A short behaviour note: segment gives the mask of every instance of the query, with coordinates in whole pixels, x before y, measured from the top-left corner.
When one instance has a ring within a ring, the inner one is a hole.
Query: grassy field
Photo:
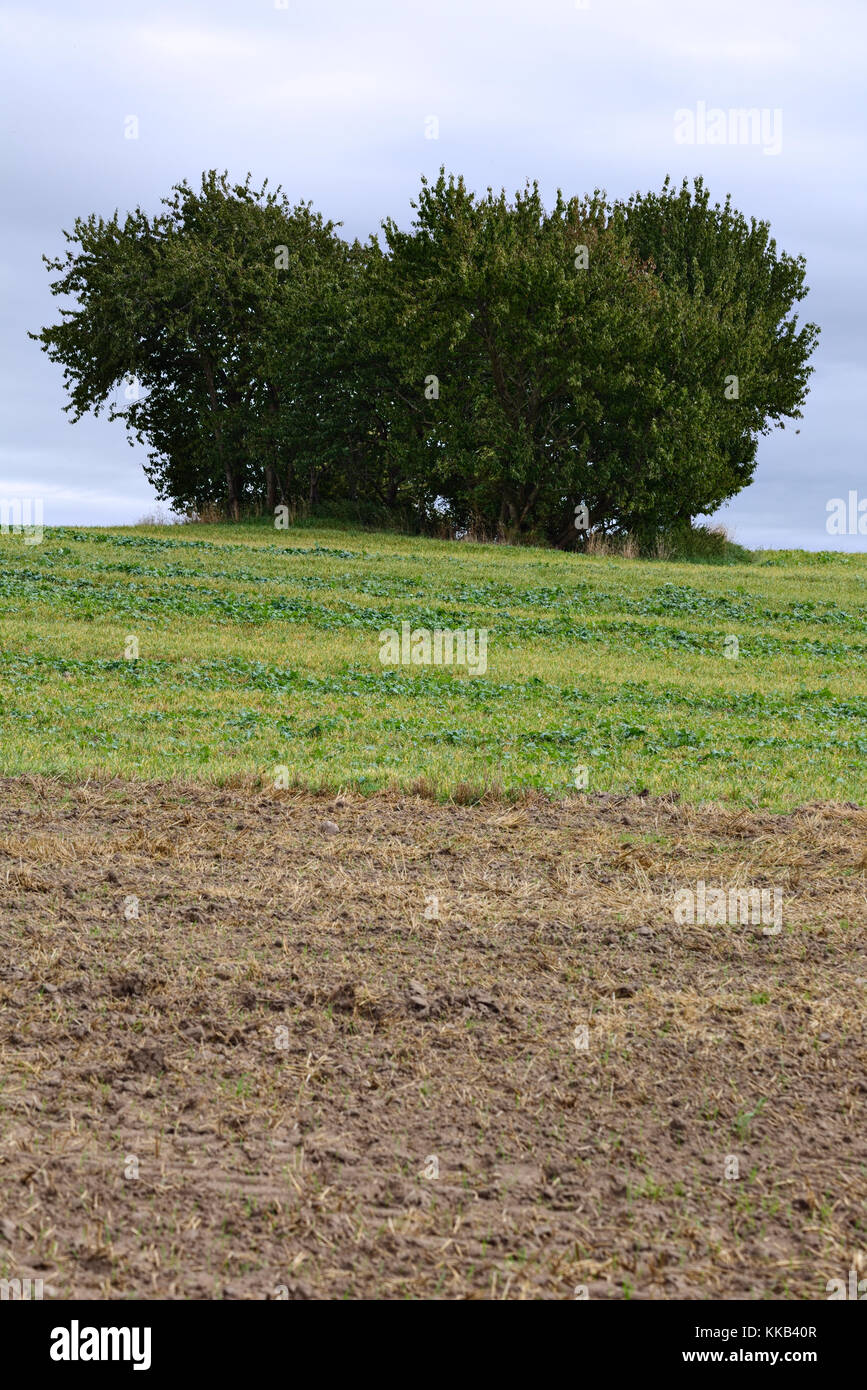
[[[582,557],[543,550],[471,545],[309,525],[284,531],[251,525],[47,531],[41,545],[26,545],[21,536],[0,536],[0,730],[3,773],[206,780],[283,779],[315,790],[408,788],[469,801],[485,786],[512,796],[530,788],[558,798],[573,792],[583,766],[589,793],[622,790],[781,809],[817,800],[865,802],[867,784],[867,556],[770,552],[751,563],[721,566]],[[381,665],[379,632],[406,622],[414,628],[488,629],[487,670],[475,677],[458,667]],[[129,636],[138,640],[138,659],[124,659]]]

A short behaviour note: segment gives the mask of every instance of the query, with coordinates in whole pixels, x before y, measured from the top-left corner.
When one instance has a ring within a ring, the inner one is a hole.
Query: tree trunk
[[[276,510],[278,503],[278,482],[276,470],[272,464],[268,463],[265,468],[266,484],[266,505],[269,513],[273,516]]]
[[[227,488],[227,512],[235,521],[239,520],[239,503],[236,478],[231,462],[225,451],[222,430],[219,421],[219,402],[217,397],[213,366],[209,356],[204,356],[203,365],[213,417],[213,432],[219,458],[223,465]]]
[[[237,522],[240,518],[239,500],[237,490],[235,474],[228,459],[225,460],[225,473],[227,484],[227,510],[232,519]]]
[[[278,469],[279,465],[279,447],[277,441],[277,419],[279,411],[279,396],[273,384],[269,384],[268,393],[268,410],[271,426],[271,446],[273,450],[274,461],[265,465],[266,493],[266,504],[268,510],[273,517],[277,506],[281,500]]]
[[[532,489],[528,499],[522,510],[518,519],[518,526],[523,525],[528,513],[536,500],[541,486],[537,484]]]

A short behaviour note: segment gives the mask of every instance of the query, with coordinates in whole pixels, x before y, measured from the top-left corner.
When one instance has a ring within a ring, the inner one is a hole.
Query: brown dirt
[[[867,1233],[865,1013],[867,888],[867,811],[843,806],[811,807],[783,816],[617,797],[449,807],[410,797],[320,798],[306,794],[109,783],[78,785],[28,779],[0,782],[0,1275],[42,1277],[50,1294],[66,1297],[561,1297],[826,1298],[825,1281],[864,1267]],[[676,927],[671,908],[675,889],[708,884],[783,885],[784,931],[769,937],[760,926]],[[139,917],[123,916],[128,894],[139,898]],[[726,1156],[738,1158],[740,1177],[725,1178]]]

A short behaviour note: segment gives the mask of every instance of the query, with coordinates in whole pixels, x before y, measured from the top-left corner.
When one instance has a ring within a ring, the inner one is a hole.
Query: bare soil
[[[47,1296],[124,1298],[827,1298],[826,1281],[867,1269],[866,1004],[867,810],[827,804],[780,816],[622,797],[448,806],[409,796],[331,797],[230,788],[13,779],[0,784],[0,1277],[42,1277]],[[703,879],[710,885],[783,886],[783,932],[769,936],[760,925],[676,926],[673,893]]]

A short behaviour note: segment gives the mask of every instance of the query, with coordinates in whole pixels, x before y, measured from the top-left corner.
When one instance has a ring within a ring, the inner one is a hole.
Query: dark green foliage
[[[585,540],[573,523],[576,503],[586,503],[594,531],[634,534],[644,554],[672,535],[687,549],[691,517],[712,511],[751,480],[759,435],[801,414],[818,329],[799,325],[792,307],[806,295],[804,259],[778,255],[766,223],[747,222],[729,204],[712,206],[701,181],[611,205],[600,192],[544,208],[536,184],[515,194],[472,195],[460,177],[423,181],[410,231],[385,221],[382,241],[348,245],[311,207],[210,171],[197,191],[180,183],[158,213],[77,220],[64,258],[45,261],[57,275],[51,290],[76,302],[35,338],[64,371],[72,419],[104,407],[150,450],[146,470],[160,497],[187,511],[215,508],[234,520],[287,504],[296,516],[322,505],[407,527],[574,546]]]
[[[788,419],[800,419],[812,368],[807,365],[820,331],[811,323],[800,327],[792,308],[806,296],[804,258],[778,254],[767,223],[747,220],[727,202],[713,205],[701,178],[690,188],[685,180],[676,192],[667,178],[660,194],[637,195],[614,210],[639,258],[652,267],[665,306],[656,362],[665,379],[668,401],[690,403],[682,417],[688,428],[672,458],[663,489],[671,501],[666,521],[679,521],[713,510],[749,483],[754,471],[758,438]],[[634,516],[634,530],[646,529],[646,516]]]

